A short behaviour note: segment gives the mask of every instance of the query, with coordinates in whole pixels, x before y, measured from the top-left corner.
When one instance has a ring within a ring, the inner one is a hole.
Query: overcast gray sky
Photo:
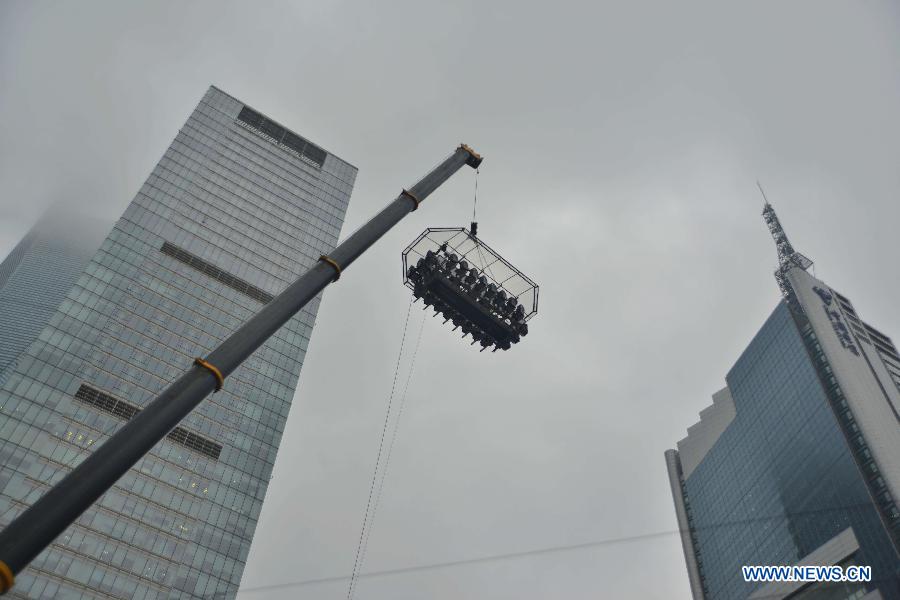
[[[390,570],[636,536],[628,542],[362,578],[358,599],[690,598],[663,456],[687,430],[777,301],[774,248],[761,217],[760,178],[796,248],[816,260],[816,274],[853,299],[864,318],[891,335],[900,336],[896,244],[900,210],[900,10],[893,1],[502,2],[35,2],[7,0],[0,5],[0,255],[5,255],[50,202],[61,201],[100,217],[118,218],[210,83],[216,85],[360,168],[344,229],[345,236],[464,140],[486,156],[478,183],[481,236],[541,285],[541,308],[525,341],[508,353],[482,354],[427,317],[364,571]],[[347,581],[259,589],[263,586],[350,575],[408,302],[399,277],[400,250],[427,226],[467,226],[472,210],[473,173],[464,169],[360,260],[325,295],[245,574],[239,599],[344,598]],[[416,335],[424,313],[414,308],[407,335]]]

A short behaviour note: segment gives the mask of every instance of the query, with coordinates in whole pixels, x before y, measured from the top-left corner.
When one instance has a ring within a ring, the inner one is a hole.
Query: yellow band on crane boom
[[[14,574],[7,564],[0,559],[0,594],[3,594],[13,587],[15,580]]]
[[[402,189],[401,195],[409,197],[414,203],[413,212],[418,208],[421,201],[413,194],[409,191],[405,189]]]
[[[219,391],[223,388],[224,384],[224,378],[220,370],[216,367],[207,361],[201,358],[197,357],[194,361],[195,364],[204,368],[210,371],[215,377],[217,381],[215,392]]]
[[[326,255],[321,255],[319,260],[328,264],[333,267],[336,273],[334,280],[337,281],[340,277],[342,270],[340,266],[335,260],[330,257]]]

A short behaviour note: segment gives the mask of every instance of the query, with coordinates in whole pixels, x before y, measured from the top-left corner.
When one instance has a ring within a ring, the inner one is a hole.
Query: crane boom
[[[457,150],[409,189],[404,189],[397,198],[288,287],[240,327],[205,358],[197,358],[192,366],[51,489],[0,532],[0,595],[12,588],[15,575],[23,569],[137,462],[171,431],[212,392],[220,390],[226,378],[271,336],[331,282],[336,281],[349,265],[465,164],[477,169],[483,158],[464,143]]]

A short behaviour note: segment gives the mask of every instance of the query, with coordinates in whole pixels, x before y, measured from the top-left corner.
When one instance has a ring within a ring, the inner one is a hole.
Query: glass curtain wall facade
[[[357,171],[354,167],[214,87],[208,91],[36,340],[19,356],[0,393],[0,524],[8,523],[190,365],[194,357],[204,355],[336,244]],[[233,373],[222,391],[209,397],[19,576],[12,598],[233,598],[236,594],[318,308],[318,297]]]
[[[702,582],[703,599],[747,599],[761,584],[743,582],[742,565],[793,565],[851,526],[860,546],[853,559],[859,564],[871,566],[884,598],[899,598],[900,563],[837,420],[788,306],[781,302],[726,377],[736,414],[703,458],[679,483],[687,509],[689,530]]]
[[[772,207],[767,203],[762,214],[776,243],[780,266],[774,275],[784,298],[726,376],[726,385],[674,449],[666,452],[666,460],[693,598],[718,600],[826,598],[830,600],[900,600],[900,355],[891,339],[860,319],[850,300],[807,272],[813,262],[793,249]],[[741,566],[869,566],[873,580],[865,583],[745,583]]]
[[[48,211],[0,264],[0,360],[0,385],[6,379],[5,372],[11,368],[17,356],[36,339],[91,258],[111,225],[77,214],[58,206]]]

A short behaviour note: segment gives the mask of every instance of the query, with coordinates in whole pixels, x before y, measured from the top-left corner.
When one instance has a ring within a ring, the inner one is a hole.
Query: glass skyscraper
[[[28,346],[19,350],[0,388],[0,526],[8,523],[186,369],[336,245],[356,175],[356,168],[214,87],[209,89],[115,226],[77,277],[58,284],[69,290]],[[233,373],[222,391],[209,397],[21,574],[10,595],[21,598],[232,598],[236,594],[318,308],[318,297]],[[43,293],[30,279],[10,277],[2,291],[15,283],[19,297]]]
[[[21,240],[0,264],[0,355],[0,385],[5,379],[5,374],[14,364],[16,357],[35,340],[97,249],[111,225],[70,211],[62,205],[51,208]]]
[[[726,385],[675,449],[665,455],[694,599],[819,598],[830,600],[900,598],[900,424],[900,356],[889,338],[861,320],[849,299],[806,272],[812,261],[793,250],[770,204],[763,213],[777,243],[781,267],[775,273],[784,297],[727,375]],[[745,565],[871,566],[871,583],[745,583],[741,567]]]

